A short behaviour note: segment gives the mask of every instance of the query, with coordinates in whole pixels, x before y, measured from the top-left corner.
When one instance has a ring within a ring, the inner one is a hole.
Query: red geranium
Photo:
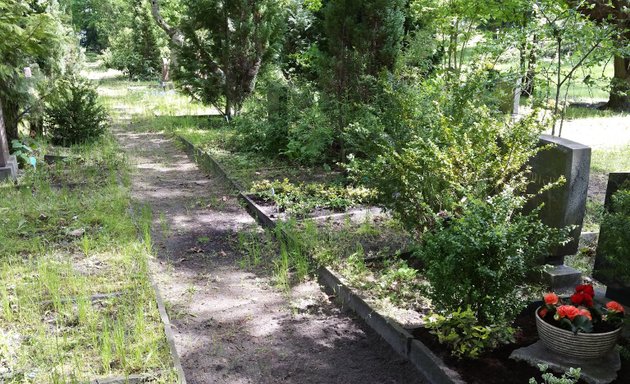
[[[583,316],[587,318],[592,321],[592,316],[589,310],[582,308],[580,308],[579,311],[579,315]]]
[[[590,295],[584,292],[576,292],[576,293],[572,295],[570,299],[573,304],[578,306],[583,305],[581,306],[592,307],[593,305],[593,296]]]
[[[594,296],[595,295],[593,286],[589,284],[584,284],[586,285],[578,285],[576,288],[576,293],[582,293],[591,297],[591,300]]]
[[[615,301],[610,301],[610,302],[606,304],[606,308],[610,311],[620,313],[624,313],[624,308],[622,305]]]
[[[567,317],[570,321],[574,320],[576,316],[580,315],[580,312],[578,308],[574,306],[570,305],[562,305],[557,308],[556,313],[557,320]]]
[[[540,317],[543,318],[548,314],[548,309],[545,307],[544,307],[540,309],[539,314]]]
[[[546,304],[550,305],[554,305],[558,304],[559,300],[559,298],[555,293],[551,292],[544,295],[544,300]]]

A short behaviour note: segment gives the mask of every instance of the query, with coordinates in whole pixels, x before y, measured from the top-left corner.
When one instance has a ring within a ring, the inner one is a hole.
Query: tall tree
[[[342,160],[346,159],[347,141],[342,133],[352,121],[355,108],[361,104],[370,104],[376,93],[376,84],[381,72],[392,71],[401,50],[404,33],[406,0],[334,0],[326,2],[322,10],[322,24],[323,40],[320,46],[322,52],[320,63],[319,84],[327,97],[325,103],[334,123],[335,148],[339,153]]]
[[[578,3],[580,11],[595,21],[611,23],[617,27],[616,41],[617,51],[614,57],[614,74],[611,83],[611,90],[607,107],[611,109],[630,111],[630,50],[628,47],[630,44],[630,5],[627,0],[589,0],[578,2],[575,0],[569,0],[574,3]]]
[[[25,83],[24,67],[35,64],[45,71],[50,71],[54,66],[54,60],[60,54],[61,35],[59,22],[49,13],[47,8],[40,5],[18,0],[0,0],[0,56],[0,103],[3,108],[6,131],[9,141],[18,138],[18,124],[23,114],[21,110],[30,98]]]
[[[72,25],[81,37],[81,45],[92,51],[99,52],[109,47],[110,38],[117,32],[129,21],[130,17],[128,0],[71,0]]]
[[[258,74],[265,60],[271,53],[270,47],[281,31],[283,0],[185,0],[184,16],[179,26],[173,27],[161,17],[159,0],[151,0],[154,19],[170,38],[177,50],[177,65],[174,71],[174,76],[184,91],[196,99],[213,105],[228,119],[239,113],[246,98],[253,92]],[[222,100],[224,106],[219,106]]]

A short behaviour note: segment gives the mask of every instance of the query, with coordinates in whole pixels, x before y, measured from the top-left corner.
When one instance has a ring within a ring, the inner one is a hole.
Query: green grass
[[[287,177],[291,182],[310,181],[326,181],[339,179],[339,172],[331,172],[330,168],[321,166],[311,167],[290,163],[282,159],[273,158],[254,153],[235,150],[234,142],[237,132],[234,127],[217,115],[213,109],[202,105],[175,91],[164,91],[154,82],[131,82],[120,77],[99,79],[99,91],[107,107],[113,114],[129,115],[136,131],[164,132],[174,137],[180,136],[212,155],[245,189],[249,189],[252,183],[264,180],[282,180]]]
[[[151,251],[144,241],[138,239],[138,229],[128,212],[130,204],[128,163],[111,136],[93,145],[73,148],[68,151],[78,161],[54,166],[40,165],[37,170],[28,172],[17,188],[9,184],[0,186],[0,281],[0,375],[0,383],[81,383],[109,375],[157,374],[156,383],[175,383],[169,352],[148,274],[148,260]],[[98,294],[111,294],[107,298],[93,302],[91,297]]]
[[[620,147],[609,149],[596,149],[592,151],[592,158],[591,169],[596,172],[606,173],[630,171],[630,146]]]

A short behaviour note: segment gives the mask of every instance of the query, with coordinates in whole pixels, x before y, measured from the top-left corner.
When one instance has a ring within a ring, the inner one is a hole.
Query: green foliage
[[[262,87],[267,93],[266,99],[258,95],[247,104],[248,113],[237,117],[233,121],[238,134],[234,144],[237,149],[246,151],[257,152],[273,157],[284,157],[297,162],[310,165],[324,163],[332,159],[333,132],[332,123],[318,101],[318,94],[310,83],[297,81],[293,81],[286,85],[281,85],[272,80],[266,79],[267,84]]]
[[[598,247],[598,252],[601,252],[605,257],[605,266],[602,271],[607,277],[620,283],[628,284],[630,281],[630,264],[628,261],[628,244],[630,244],[630,183],[626,182],[612,197],[612,204],[610,212],[605,213],[601,226],[603,238],[601,238]]]
[[[373,117],[366,113],[361,104],[369,104],[379,92],[378,79],[382,73],[392,71],[401,49],[404,35],[405,1],[369,0],[354,1],[349,0],[327,2],[321,11],[323,16],[322,27],[324,38],[324,44],[320,44],[320,53],[318,63],[319,85],[323,92],[322,106],[333,123],[334,131],[334,147],[344,161],[348,153],[352,153],[352,149],[362,149],[358,142],[369,143],[361,138],[367,136],[373,138],[371,125],[375,122]],[[349,140],[355,138],[354,133],[359,137],[355,141]],[[355,119],[355,112],[360,117]]]
[[[156,34],[156,27],[150,16],[145,2],[140,0],[135,0],[130,6],[130,11],[131,17],[127,27],[122,28],[110,36],[109,47],[105,52],[105,64],[110,67],[116,69],[126,72],[130,79],[148,79],[157,77],[161,68],[160,46]]]
[[[23,73],[24,68],[28,66],[37,66],[43,74],[50,75],[59,71],[62,57],[66,50],[62,46],[66,37],[66,31],[60,23],[57,7],[32,2],[13,0],[0,0],[0,62],[0,107],[3,108],[6,131],[9,140],[18,139],[18,124],[23,117],[28,105],[35,102],[36,96],[30,89],[33,79],[26,78]]]
[[[373,197],[373,192],[367,189],[360,187],[347,187],[331,184],[312,183],[306,184],[294,184],[285,179],[282,182],[277,180],[272,182],[265,180],[253,183],[249,192],[262,199],[275,202],[280,210],[299,215],[303,215],[315,209],[330,209],[336,211],[343,211],[350,207],[362,204],[369,203]]]
[[[104,108],[100,105],[97,92],[90,82],[75,75],[69,75],[57,81],[54,96],[47,104],[45,108],[45,124],[53,143],[67,146],[75,144],[93,141],[103,134],[108,124],[108,116]]]
[[[380,143],[379,153],[374,160],[356,161],[349,166],[350,170],[359,182],[377,190],[379,194],[379,201],[392,210],[409,229],[420,232],[433,225],[436,213],[444,211],[454,214],[463,198],[482,199],[497,194],[508,186],[522,190],[525,184],[528,159],[537,152],[538,135],[542,128],[532,116],[516,122],[506,121],[505,117],[490,109],[484,97],[490,79],[485,71],[469,73],[467,81],[463,86],[440,80],[428,81],[419,86],[404,88],[399,92],[393,89],[389,91],[391,112],[382,116],[388,129],[385,141]]]
[[[579,381],[581,374],[581,368],[571,368],[560,377],[555,376],[553,373],[547,372],[549,367],[543,364],[539,364],[539,368],[542,373],[543,384],[575,384]],[[530,378],[529,384],[538,384],[537,380],[534,378]]]
[[[270,56],[272,43],[276,41],[282,25],[282,1],[278,0],[216,2],[212,0],[185,0],[186,9],[181,28],[185,40],[178,53],[178,66],[175,76],[184,91],[196,99],[217,106],[221,101],[225,101],[225,108],[219,108],[228,119],[239,113],[246,98],[253,92],[258,74],[263,64]]]
[[[451,351],[452,355],[458,358],[470,358],[475,359],[479,357],[484,351],[495,348],[502,343],[508,342],[513,334],[513,329],[506,327],[499,329],[498,328],[480,324],[474,311],[469,308],[465,310],[458,309],[446,315],[430,315],[425,325],[433,334],[437,336],[440,343],[448,346]]]
[[[130,11],[127,0],[71,0],[70,11],[72,15],[72,24],[77,33],[80,35],[80,44],[84,47],[91,51],[99,52],[110,46],[111,38],[121,29],[123,25],[128,25],[131,18]]]
[[[27,145],[18,140],[13,139],[11,143],[11,146],[13,150],[12,154],[16,156],[22,166],[29,163],[29,159],[33,151],[34,150]]]
[[[395,305],[403,306],[407,306],[415,301],[419,292],[423,287],[419,286],[418,281],[418,270],[411,267],[404,261],[400,261],[384,268],[382,275],[378,278],[376,291],[380,291],[379,294],[388,297],[391,302]]]
[[[470,308],[482,325],[509,326],[524,306],[525,300],[521,292],[523,282],[537,260],[546,256],[548,249],[566,239],[566,232],[549,228],[541,223],[536,216],[536,212],[526,215],[521,212],[526,199],[515,195],[513,191],[507,189],[498,195],[482,200],[472,198],[462,204],[461,216],[444,221],[436,231],[425,234],[418,255],[426,266],[425,276],[430,283],[428,294],[436,310],[441,313],[450,313],[461,308]]]

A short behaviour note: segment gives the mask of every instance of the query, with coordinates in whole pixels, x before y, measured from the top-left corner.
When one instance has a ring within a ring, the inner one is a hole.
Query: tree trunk
[[[18,104],[12,101],[0,98],[0,104],[2,105],[4,118],[4,123],[8,142],[18,138],[19,108]]]
[[[535,88],[536,67],[537,63],[537,57],[538,39],[537,35],[534,35],[532,43],[532,47],[529,53],[529,55],[526,74],[523,80],[522,92],[522,96],[526,97],[533,96]]]
[[[611,91],[608,103],[605,108],[623,111],[630,111],[630,57],[625,57],[616,56],[614,59],[614,76],[611,82]]]

